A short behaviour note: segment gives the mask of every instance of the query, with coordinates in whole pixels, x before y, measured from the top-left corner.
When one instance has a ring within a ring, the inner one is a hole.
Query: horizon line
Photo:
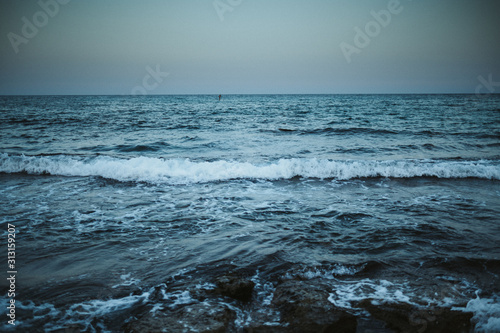
[[[138,94],[0,94],[0,97],[10,97],[44,96],[112,96],[135,97],[160,96],[216,96],[220,95],[225,96],[247,96],[266,95],[270,96],[275,95],[479,95],[471,92],[411,92],[403,93],[399,92],[397,93],[229,93],[225,94],[215,93],[188,93],[166,94],[144,94],[146,95]],[[492,95],[500,95],[500,93],[492,93],[490,94],[480,94],[481,98]]]

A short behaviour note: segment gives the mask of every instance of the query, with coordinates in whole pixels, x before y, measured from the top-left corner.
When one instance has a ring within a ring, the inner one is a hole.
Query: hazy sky
[[[437,93],[447,92],[472,93],[483,82],[490,80],[490,90],[500,91],[500,1],[496,0],[199,0],[53,0],[28,1],[0,0],[0,94],[118,94],[145,93],[149,94],[318,93]]]

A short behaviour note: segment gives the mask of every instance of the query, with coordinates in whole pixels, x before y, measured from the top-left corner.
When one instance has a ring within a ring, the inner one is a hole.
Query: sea
[[[367,311],[366,301],[383,310],[385,305],[426,309],[436,308],[469,313],[472,332],[500,332],[500,95],[223,95],[221,99],[214,95],[102,96],[0,96],[0,219],[2,254],[0,330],[7,332],[120,332],[145,316],[184,323],[180,332],[200,331],[179,315],[208,304],[231,313],[225,323],[227,332],[251,332],[252,327],[268,328],[267,332],[290,329],[276,303],[276,290],[287,281],[321,285],[324,303],[358,317],[358,331],[371,332],[396,332]],[[232,273],[252,281],[251,301],[245,302],[215,293],[219,277]],[[411,324],[421,333],[436,318],[429,315]]]

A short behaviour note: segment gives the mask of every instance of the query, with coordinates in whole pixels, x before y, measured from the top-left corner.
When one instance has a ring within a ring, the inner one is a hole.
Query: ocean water
[[[237,95],[218,97],[198,96],[0,96],[0,220],[3,249],[7,249],[8,224],[16,226],[16,327],[7,324],[8,284],[2,277],[1,329],[27,332],[48,331],[118,332],[142,314],[204,302],[188,291],[193,285],[202,290],[213,289],[216,278],[228,270],[247,272],[255,284],[252,303],[242,306],[225,298],[205,300],[234,310],[237,314],[231,329],[238,332],[254,325],[281,326],[280,313],[271,305],[276,285],[291,279],[319,281],[328,287],[329,303],[363,317],[368,315],[357,307],[360,301],[408,304],[421,307],[438,306],[474,313],[471,324],[475,332],[500,332],[500,95],[481,98],[471,95]],[[7,272],[7,250],[2,265]]]

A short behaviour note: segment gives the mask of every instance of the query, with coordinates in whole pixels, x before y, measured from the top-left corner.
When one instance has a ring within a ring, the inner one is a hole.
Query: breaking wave
[[[142,157],[124,159],[102,156],[87,158],[63,155],[51,156],[36,156],[10,155],[3,153],[0,157],[0,173],[23,173],[39,175],[43,174],[61,176],[100,177],[122,181],[131,181],[175,184],[198,183],[239,179],[272,180],[291,179],[296,177],[307,178],[346,180],[360,178],[398,178],[435,177],[447,179],[460,178],[471,178],[500,180],[500,161],[492,160],[467,161],[463,160],[386,160],[382,161],[372,160],[337,160],[315,159],[281,159],[268,163],[254,163],[224,160],[201,162],[184,159],[169,159]]]

